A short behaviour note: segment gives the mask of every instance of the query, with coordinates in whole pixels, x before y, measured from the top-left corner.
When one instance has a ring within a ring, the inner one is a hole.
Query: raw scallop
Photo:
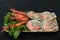
[[[52,31],[56,31],[58,28],[58,26],[55,20],[54,21],[50,20],[43,22],[44,23],[42,29],[44,31],[48,32]]]
[[[46,11],[41,13],[41,18],[44,20],[51,20],[55,18],[56,18],[56,17],[55,13],[51,13],[51,12]]]
[[[29,11],[27,14],[27,16],[31,18],[32,19],[37,20],[41,20],[41,13],[37,13],[33,11]]]
[[[36,20],[32,20],[28,21],[26,25],[29,30],[33,31],[37,31],[41,29],[41,25],[40,21]]]

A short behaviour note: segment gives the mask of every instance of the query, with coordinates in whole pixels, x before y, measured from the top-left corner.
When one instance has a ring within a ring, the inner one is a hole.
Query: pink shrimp
[[[11,8],[10,11],[12,11],[12,15],[13,17],[12,18],[16,20],[20,20],[21,22],[14,24],[10,25],[6,27],[7,26],[3,26],[3,30],[7,32],[7,29],[14,27],[12,28],[16,28],[26,23],[29,19],[29,18],[26,14],[26,12],[19,11]]]

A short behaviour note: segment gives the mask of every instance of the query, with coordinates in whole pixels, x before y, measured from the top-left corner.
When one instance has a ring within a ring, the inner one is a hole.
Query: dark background
[[[60,1],[59,0],[0,0],[0,29],[2,29],[2,26],[3,26],[3,17],[5,15],[5,13],[9,11],[9,7],[8,6],[6,6],[6,3],[8,3],[10,6],[18,10],[21,10],[21,11],[29,11],[29,10],[32,10],[37,12],[50,11],[50,12],[55,12],[57,16],[57,21],[58,21],[58,24],[60,29],[60,25],[59,24],[60,24],[60,21],[59,21],[60,19],[59,17],[60,17],[60,6],[59,5],[60,5]],[[53,33],[51,32],[51,33],[42,33],[42,32],[34,33],[32,32],[32,33],[21,33],[21,35],[18,38],[17,40],[59,40],[60,39],[60,30],[58,32]],[[9,36],[8,34],[4,32],[0,34],[0,40],[14,40],[14,38]],[[1,31],[1,30],[0,30]]]

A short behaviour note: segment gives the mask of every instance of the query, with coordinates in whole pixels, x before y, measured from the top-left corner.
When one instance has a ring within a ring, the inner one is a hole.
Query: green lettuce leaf
[[[9,35],[15,37],[13,38],[17,39],[21,32],[21,31],[25,30],[23,31],[28,31],[28,29],[25,24],[23,25],[22,25],[17,28],[12,28],[8,29],[8,31]],[[14,24],[20,22],[22,21],[19,21],[11,19],[11,14],[13,13],[9,12],[4,16],[4,26],[8,26],[12,24]]]

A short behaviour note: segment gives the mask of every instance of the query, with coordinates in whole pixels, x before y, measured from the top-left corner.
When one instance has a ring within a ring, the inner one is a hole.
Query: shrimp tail
[[[14,13],[21,15],[27,16],[28,15],[24,12],[13,9],[15,8],[10,8],[10,12],[11,11]]]

